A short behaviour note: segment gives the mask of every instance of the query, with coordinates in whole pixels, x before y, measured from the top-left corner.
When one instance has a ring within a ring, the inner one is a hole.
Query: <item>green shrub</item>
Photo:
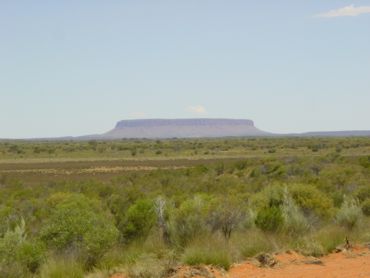
[[[338,224],[350,230],[354,228],[359,225],[362,219],[363,214],[360,206],[357,200],[350,198],[346,198],[336,216],[336,220]]]
[[[123,222],[119,226],[125,239],[130,240],[137,238],[143,238],[147,237],[156,220],[156,216],[153,202],[149,200],[139,200],[129,208],[125,216]]]
[[[268,186],[262,191],[257,195],[257,199],[260,198],[259,202],[265,206],[280,206],[283,204],[284,194],[284,187],[279,184],[272,184]]]
[[[57,259],[52,259],[48,260],[44,265],[43,264],[40,270],[40,278],[67,278],[65,277],[72,278],[83,278],[84,276],[84,270],[83,265],[78,262],[78,261],[74,259],[70,259],[61,258]]]
[[[19,249],[26,241],[25,227],[25,223],[23,219],[20,225],[16,226],[14,230],[9,230],[5,233],[4,237],[0,239],[0,258],[1,258],[0,262],[3,262],[7,260],[11,261],[16,259],[17,257],[17,253]]]
[[[278,206],[267,206],[269,207],[265,207],[258,211],[255,223],[257,227],[264,231],[276,232],[277,231],[281,228],[284,222],[284,220],[281,208]]]
[[[364,167],[365,168],[370,168],[370,156],[362,156],[364,157],[360,157],[359,160],[360,165]]]
[[[363,186],[359,188],[355,193],[355,195],[359,200],[361,202],[365,201],[365,200],[370,198],[370,186]]]
[[[0,205],[0,237],[1,237],[5,234],[8,229],[12,227],[12,223],[9,222],[11,222],[10,219],[12,215],[13,213],[14,215],[14,208],[7,206]]]
[[[316,188],[311,185],[307,184],[296,184],[289,187],[289,191],[292,195],[293,198],[298,206],[302,209],[305,214],[309,214],[313,213],[321,217],[328,218],[332,216],[333,210],[333,200],[328,197],[322,192]]]
[[[361,204],[362,210],[362,212],[365,214],[363,215],[370,216],[370,198],[368,199],[367,199]]]
[[[25,224],[23,220],[20,225],[16,226],[14,230],[10,230],[6,232],[3,238],[0,238],[0,277],[25,277],[31,275],[31,273],[35,273],[44,259],[44,247],[39,243],[30,241],[26,239],[25,228]]]
[[[187,242],[188,242],[201,235],[208,230],[206,221],[207,207],[207,199],[197,196],[192,199],[187,200],[182,203],[178,209],[173,209],[170,213],[171,228],[172,241],[176,244],[180,246],[185,246]]]
[[[25,241],[20,247],[18,251],[17,258],[21,265],[26,266],[28,270],[32,273],[36,273],[39,268],[41,264],[45,259],[45,247],[42,243],[38,242],[33,242]]]
[[[53,247],[60,252],[73,250],[85,258],[86,263],[90,265],[94,264],[103,254],[107,250],[116,242],[118,235],[118,231],[114,225],[113,221],[110,216],[102,210],[98,203],[92,201],[80,194],[70,194],[61,199],[56,205],[50,217],[41,232],[41,238],[48,246]]]

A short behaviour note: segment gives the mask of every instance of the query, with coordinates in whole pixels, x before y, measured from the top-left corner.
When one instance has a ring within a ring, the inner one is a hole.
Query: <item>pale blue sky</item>
[[[370,1],[318,0],[305,1],[187,0],[77,1],[0,0],[0,138],[9,137],[16,138],[91,134],[104,132],[113,127],[116,121],[131,118],[162,118],[219,117],[253,119],[259,128],[274,132],[296,132],[318,130],[370,129]]]

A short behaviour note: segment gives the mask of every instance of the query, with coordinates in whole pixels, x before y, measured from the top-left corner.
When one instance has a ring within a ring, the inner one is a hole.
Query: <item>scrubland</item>
[[[328,254],[347,239],[352,243],[370,243],[370,138],[258,138],[252,139],[230,138],[226,139],[158,140],[129,140],[105,142],[43,142],[9,141],[0,142],[0,277],[109,277],[115,273],[123,273],[129,277],[168,277],[177,265],[211,265],[227,270],[234,264],[263,253],[283,252],[289,250],[318,257]]]

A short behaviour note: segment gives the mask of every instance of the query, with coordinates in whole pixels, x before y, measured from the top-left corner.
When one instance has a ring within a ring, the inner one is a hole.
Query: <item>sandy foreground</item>
[[[205,266],[193,267],[185,266],[177,268],[170,277],[173,278],[254,278],[287,278],[291,277],[296,278],[345,278],[370,277],[370,251],[369,247],[355,247],[350,250],[345,250],[338,253],[334,253],[322,258],[307,257],[293,252],[289,252],[273,256],[274,265],[270,267],[262,267],[258,261],[253,260],[233,265],[231,269],[227,272],[218,269],[213,267]],[[124,278],[124,275],[116,274],[111,278]]]
[[[310,258],[294,253],[281,254],[276,256],[278,263],[275,267],[269,268],[261,268],[252,263],[244,263],[239,265],[235,265],[230,271],[228,275],[233,278],[283,278],[287,277],[302,278],[336,278],[359,277],[370,277],[370,250],[367,248],[355,248],[351,251],[346,251],[339,253],[329,255],[320,259]]]

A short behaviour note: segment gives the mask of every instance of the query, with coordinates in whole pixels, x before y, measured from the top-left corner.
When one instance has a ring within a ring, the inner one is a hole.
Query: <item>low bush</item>
[[[94,265],[97,261],[116,241],[118,237],[118,231],[109,215],[103,211],[99,205],[91,200],[80,194],[70,194],[61,199],[55,206],[52,214],[41,232],[41,239],[50,246],[55,248],[56,251],[60,253],[73,251],[77,256],[81,255],[81,259],[85,261],[87,267]]]
[[[338,224],[350,230],[351,230],[360,224],[363,216],[362,210],[357,200],[356,200],[352,198],[345,198],[344,202],[343,203],[336,216],[336,220]]]
[[[359,188],[358,188],[355,193],[355,195],[361,202],[366,200],[366,199],[370,198],[370,186],[363,186]]]
[[[18,251],[17,260],[19,261],[22,266],[26,266],[28,270],[32,273],[36,273],[38,270],[40,266],[45,259],[45,246],[41,243],[36,241],[32,242],[26,241],[20,247]]]
[[[322,192],[313,186],[309,184],[295,184],[289,187],[289,191],[296,203],[303,211],[307,216],[313,213],[318,216],[327,219],[333,216],[333,200],[328,197]]]
[[[170,228],[172,237],[171,239],[174,244],[180,247],[185,246],[188,242],[192,241],[195,237],[198,237],[208,231],[208,229],[206,221],[205,216],[208,212],[207,211],[206,200],[201,196],[195,196],[194,198],[184,201],[179,208],[171,211],[170,216]]]
[[[370,198],[367,199],[361,204],[362,212],[365,214],[363,215],[370,216]]]
[[[156,218],[153,201],[147,200],[138,200],[129,208],[123,220],[120,224],[119,227],[125,240],[132,240],[136,238],[143,238],[147,237],[156,220]]]
[[[257,227],[264,231],[275,232],[277,232],[282,226],[284,222],[284,220],[281,208],[278,206],[267,206],[269,207],[265,207],[258,211],[256,218],[255,223]]]
[[[20,225],[16,226],[14,230],[10,230],[6,232],[3,238],[0,238],[0,277],[26,277],[37,271],[44,258],[44,247],[39,243],[27,240],[25,230],[25,223],[23,220]]]

